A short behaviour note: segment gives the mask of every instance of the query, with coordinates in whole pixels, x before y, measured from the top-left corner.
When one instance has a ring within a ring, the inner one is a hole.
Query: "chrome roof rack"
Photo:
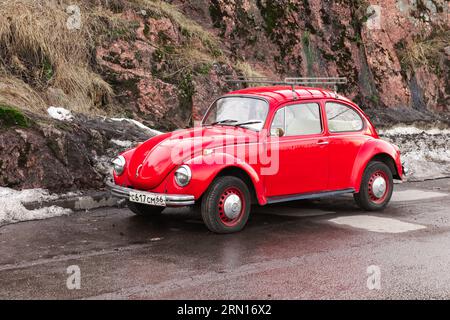
[[[295,86],[298,85],[311,86],[316,85],[333,86],[335,93],[337,90],[337,84],[347,84],[347,78],[343,77],[287,77],[283,80],[272,80],[266,77],[251,77],[239,76],[235,77],[231,76],[225,76],[223,81],[230,83],[245,83],[260,84],[283,85],[287,85],[292,87],[292,90],[294,99],[298,98],[295,90]]]
[[[224,79],[225,82],[234,83],[250,83],[265,84],[282,85],[286,84],[284,81],[280,80],[272,80],[266,77],[254,77],[236,76],[238,77],[230,76],[225,76]]]
[[[285,78],[285,84],[304,85],[311,85],[322,84],[329,85],[346,84],[347,82],[347,78],[343,77],[289,77]]]

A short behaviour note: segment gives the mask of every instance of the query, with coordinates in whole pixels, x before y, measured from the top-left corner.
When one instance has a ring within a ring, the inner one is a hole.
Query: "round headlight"
[[[175,180],[177,184],[181,187],[188,185],[191,179],[192,175],[190,168],[186,165],[182,165],[184,166],[180,166],[175,172]]]
[[[126,161],[124,157],[123,156],[119,156],[112,161],[114,169],[114,172],[119,176],[123,174],[125,167]]]

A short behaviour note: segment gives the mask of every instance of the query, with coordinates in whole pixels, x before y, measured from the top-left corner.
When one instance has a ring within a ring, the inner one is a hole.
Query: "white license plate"
[[[159,206],[166,206],[166,203],[165,196],[157,194],[146,193],[134,192],[130,192],[129,197],[129,201],[148,205]]]

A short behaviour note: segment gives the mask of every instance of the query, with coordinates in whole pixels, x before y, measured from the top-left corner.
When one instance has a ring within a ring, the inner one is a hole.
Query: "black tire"
[[[357,205],[362,209],[369,211],[378,211],[382,210],[386,207],[390,200],[392,195],[394,186],[392,173],[388,166],[385,163],[377,161],[371,161],[367,166],[364,172],[363,177],[361,181],[360,189],[359,193],[354,193],[354,199]],[[375,177],[378,175],[382,176],[386,183],[387,188],[385,192],[380,198],[376,198],[371,190],[371,185],[373,177]]]
[[[127,201],[127,205],[130,210],[137,215],[142,216],[146,216],[146,217],[150,216],[159,215],[165,208],[166,207],[156,206],[152,206],[136,203],[135,202]]]
[[[221,234],[232,233],[241,231],[245,226],[249,218],[251,206],[251,196],[247,185],[239,178],[232,176],[223,176],[214,180],[203,196],[201,206],[201,213],[204,223],[210,231]],[[229,219],[224,213],[224,202],[228,196],[233,195],[233,194],[238,196],[241,202],[241,206],[238,215],[235,219]]]

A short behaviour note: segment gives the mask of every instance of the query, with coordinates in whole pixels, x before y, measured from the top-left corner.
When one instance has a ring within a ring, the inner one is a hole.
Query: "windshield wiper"
[[[238,123],[233,126],[241,126],[253,124],[258,124],[263,122],[260,120],[253,120],[255,121],[251,121],[239,123]]]
[[[237,120],[229,119],[224,119],[226,120],[222,120],[211,123],[210,125],[224,124],[229,123],[233,123],[238,122]]]

